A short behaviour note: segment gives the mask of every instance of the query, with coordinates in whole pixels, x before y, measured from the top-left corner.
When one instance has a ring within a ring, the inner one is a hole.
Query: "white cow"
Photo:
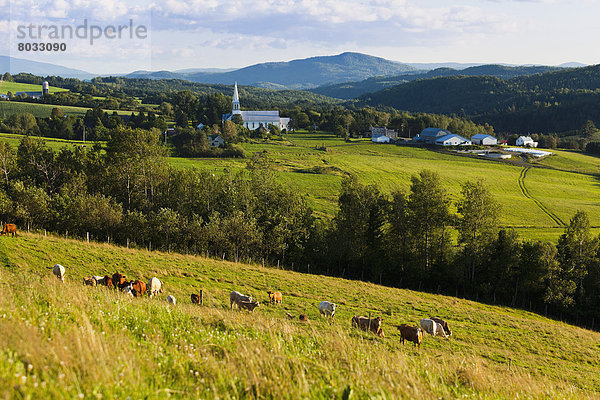
[[[441,336],[445,338],[449,337],[448,336],[444,331],[443,326],[429,318],[425,318],[420,321],[421,328],[426,332],[433,336]]]
[[[323,315],[327,317],[331,317],[333,319],[337,305],[328,301],[322,301],[319,305],[319,312]]]
[[[238,303],[243,302],[251,302],[253,301],[252,297],[244,295],[239,292],[233,290],[230,294],[230,306],[232,310],[234,304],[239,307]]]
[[[160,280],[158,278],[154,277],[149,280],[147,286],[147,290],[150,298],[163,292],[162,288],[162,284]]]
[[[48,267],[48,269],[52,269],[54,275],[64,283],[65,269],[65,267],[59,264],[55,264],[53,268]]]
[[[174,305],[176,304],[176,300],[174,296],[170,295],[168,296],[167,297],[167,302]]]

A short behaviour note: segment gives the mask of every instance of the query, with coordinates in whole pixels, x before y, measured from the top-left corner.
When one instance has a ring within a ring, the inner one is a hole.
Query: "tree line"
[[[339,210],[332,220],[316,218],[302,195],[278,183],[271,160],[263,153],[252,156],[243,171],[218,173],[188,169],[175,169],[169,165],[159,131],[118,127],[113,130],[104,148],[75,146],[54,151],[36,138],[24,137],[16,150],[4,142],[0,143],[0,216],[2,220],[17,223],[20,228],[43,229],[83,238],[89,233],[92,239],[136,247],[200,254],[236,261],[266,263],[296,270],[364,280],[393,286],[448,294],[493,303],[510,305],[558,316],[590,326],[600,314],[600,239],[591,234],[589,221],[584,211],[575,214],[557,243],[523,240],[512,229],[502,229],[498,223],[500,208],[482,181],[464,181],[459,199],[453,204],[435,172],[424,170],[412,177],[409,191],[398,190],[388,195],[349,176],[343,179],[338,201]]]

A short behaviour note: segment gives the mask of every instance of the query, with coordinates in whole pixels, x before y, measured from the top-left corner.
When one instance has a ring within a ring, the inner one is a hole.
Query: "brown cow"
[[[249,311],[253,312],[256,307],[259,307],[259,302],[255,301],[256,302],[248,301],[241,301],[237,302],[238,307],[249,310]]]
[[[2,236],[6,234],[12,234],[12,238],[13,237],[17,236],[18,237],[16,225],[11,223],[6,223],[8,224],[5,224],[1,233],[0,236]]]
[[[449,326],[448,322],[440,318],[436,317],[430,317],[430,319],[442,325],[444,331],[447,336],[451,336],[452,334],[452,332]]]
[[[97,282],[96,281],[93,277],[84,277],[83,280],[83,284],[86,285],[92,286],[96,286]]]
[[[117,273],[113,274],[111,279],[112,283],[115,288],[119,288],[121,290],[125,288],[125,287],[129,285],[129,282],[126,281],[126,275],[116,272]]]
[[[129,287],[132,293],[135,297],[140,297],[144,295],[146,291],[146,285],[143,281],[137,280],[129,282]]]
[[[114,288],[114,286],[112,282],[112,278],[110,276],[106,275],[104,276],[103,285],[108,287],[109,288]]]
[[[200,304],[200,296],[198,294],[192,293],[191,296],[191,302],[194,304]]]
[[[300,314],[299,316],[299,320],[303,322],[308,322],[308,318],[306,314]]]
[[[423,334],[422,330],[418,327],[410,326],[406,324],[402,324],[397,328],[400,330],[402,343],[405,344],[405,341],[410,341],[414,343],[416,348],[417,344],[420,348],[421,341],[422,343]]]
[[[282,294],[279,292],[277,292],[267,291],[271,304],[276,303],[282,303]]]
[[[373,333],[377,335],[382,336],[382,330],[381,326],[383,319],[380,317],[375,318],[371,318],[369,322],[369,317],[359,316],[352,316],[352,325],[366,331],[370,330]]]

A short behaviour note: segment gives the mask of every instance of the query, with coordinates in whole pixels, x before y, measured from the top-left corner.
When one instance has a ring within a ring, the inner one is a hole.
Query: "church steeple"
[[[241,114],[239,98],[238,90],[237,86],[237,82],[235,82],[234,89],[232,104],[232,114]]]

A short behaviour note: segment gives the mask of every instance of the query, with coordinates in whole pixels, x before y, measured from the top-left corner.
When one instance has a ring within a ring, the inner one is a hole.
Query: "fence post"
[[[65,238],[69,239],[68,238],[68,229],[65,234]]]
[[[129,248],[129,241],[130,241],[128,237],[127,239],[127,243],[126,246],[128,250]]]
[[[44,236],[46,237],[47,236],[47,232],[45,228],[44,230]]]
[[[200,305],[203,305],[203,290],[200,290]]]
[[[88,244],[90,240],[89,232],[86,232],[86,240]]]
[[[27,231],[29,234],[30,230],[30,224],[28,221],[27,226]]]
[[[110,235],[107,235],[107,244],[110,244]]]

